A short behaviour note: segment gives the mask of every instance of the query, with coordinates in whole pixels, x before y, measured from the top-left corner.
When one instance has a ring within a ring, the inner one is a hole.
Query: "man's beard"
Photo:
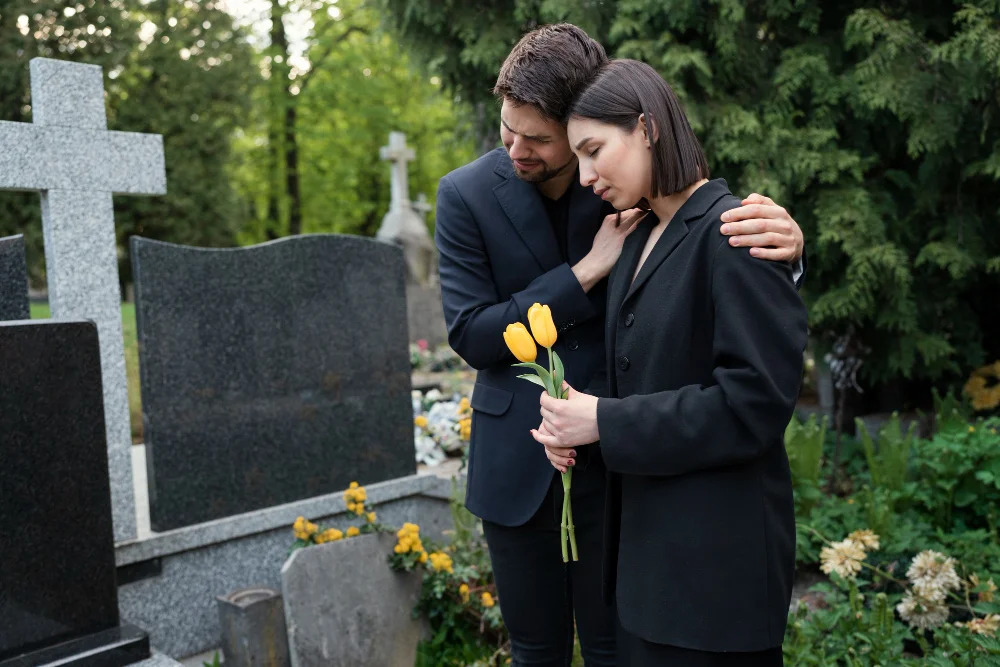
[[[551,168],[544,162],[540,162],[542,168],[538,170],[533,170],[529,172],[520,171],[514,164],[515,175],[523,181],[531,183],[541,183],[551,179],[565,172],[567,168],[574,164],[576,159],[574,155],[567,163],[557,168]]]

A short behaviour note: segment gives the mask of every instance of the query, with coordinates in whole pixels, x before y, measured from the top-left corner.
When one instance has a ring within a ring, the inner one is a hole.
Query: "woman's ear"
[[[638,125],[641,127],[643,139],[648,148],[652,148],[658,138],[658,132],[655,123],[649,122],[648,124],[645,114],[640,114],[638,121]],[[652,136],[652,141],[650,140],[650,136]]]

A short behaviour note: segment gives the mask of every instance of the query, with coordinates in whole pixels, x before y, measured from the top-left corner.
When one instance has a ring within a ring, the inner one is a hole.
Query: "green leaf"
[[[530,374],[522,374],[522,375],[515,376],[520,379],[523,379],[536,384],[540,386],[544,389],[548,389],[545,383],[539,376]]]
[[[553,385],[558,391],[558,395],[562,398],[562,392],[561,390],[565,375],[563,363],[554,349],[550,349],[549,352],[552,358],[553,370]]]
[[[552,396],[556,396],[552,377],[546,369],[535,363],[529,362],[523,362],[511,365],[515,367],[525,367],[533,369],[543,381],[548,394]]]

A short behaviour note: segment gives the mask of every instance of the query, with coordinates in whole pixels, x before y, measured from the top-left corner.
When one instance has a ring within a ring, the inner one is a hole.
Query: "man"
[[[597,448],[578,448],[571,495],[580,561],[563,564],[560,554],[561,482],[530,432],[539,422],[538,388],[518,378],[501,333],[509,322],[527,322],[527,310],[534,302],[550,305],[559,333],[556,349],[565,364],[567,383],[600,395],[605,391],[603,332],[607,275],[617,260],[624,240],[644,213],[634,210],[622,214],[619,225],[614,210],[578,181],[577,164],[562,122],[571,101],[608,59],[602,47],[574,25],[545,26],[525,35],[503,63],[494,92],[502,101],[500,117],[502,146],[442,178],[438,189],[436,234],[444,311],[452,348],[479,372],[471,400],[474,412],[468,468],[467,507],[483,521],[514,665],[568,665],[572,656],[574,620],[586,665],[615,665],[616,610],[603,602],[601,563],[606,471]],[[801,231],[785,210],[756,194],[728,216],[723,229],[734,245],[754,246],[755,256],[780,261],[798,260],[802,246]]]

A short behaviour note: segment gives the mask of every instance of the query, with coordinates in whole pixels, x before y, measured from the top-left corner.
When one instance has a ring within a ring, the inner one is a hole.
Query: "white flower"
[[[432,437],[431,437],[418,428],[414,428],[414,438],[417,462],[430,466],[434,466],[440,464],[445,458],[445,454]]]
[[[939,602],[923,600],[916,596],[912,592],[908,592],[902,601],[897,605],[896,609],[902,619],[912,627],[923,629],[929,629],[937,627],[946,622],[949,613],[947,606]]]
[[[925,550],[916,556],[908,569],[907,576],[912,583],[912,587],[915,594],[924,600],[934,603],[939,603],[945,600],[949,592],[960,588],[961,582],[955,570],[955,560],[940,553],[930,550]]]
[[[853,540],[849,538],[842,541],[833,543],[829,546],[822,549],[820,554],[821,570],[828,574],[835,572],[843,578],[854,578],[862,567],[862,562],[865,558],[866,554],[862,546]]]

